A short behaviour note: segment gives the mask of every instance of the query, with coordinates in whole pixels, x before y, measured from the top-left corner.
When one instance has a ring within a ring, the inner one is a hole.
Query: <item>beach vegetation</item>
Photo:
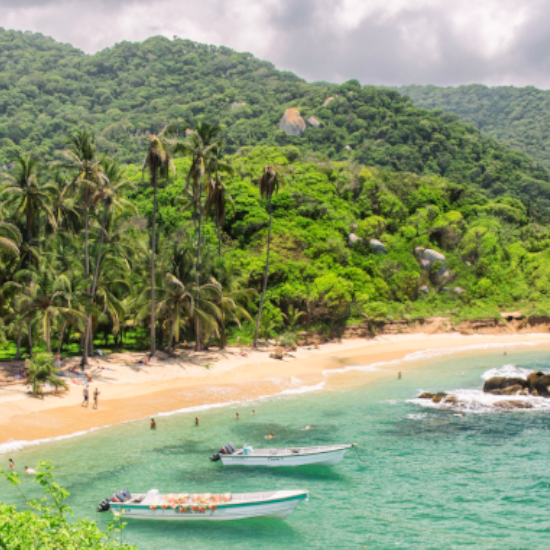
[[[124,525],[118,521],[111,521],[104,530],[100,529],[96,522],[87,518],[72,519],[72,509],[65,503],[70,493],[55,482],[52,465],[47,462],[41,462],[33,479],[41,488],[44,495],[39,499],[27,498],[24,485],[19,475],[13,472],[9,473],[0,468],[0,478],[14,486],[24,500],[26,509],[22,510],[15,506],[0,503],[0,547],[4,550],[32,550],[36,548],[47,550],[69,549],[88,550],[137,550],[135,546],[120,542]]]
[[[67,383],[59,376],[60,370],[55,366],[53,354],[49,353],[39,353],[32,359],[27,359],[25,363],[26,377],[26,383],[31,386],[34,397],[43,397],[43,386],[47,384],[56,390],[63,389],[68,389]]]

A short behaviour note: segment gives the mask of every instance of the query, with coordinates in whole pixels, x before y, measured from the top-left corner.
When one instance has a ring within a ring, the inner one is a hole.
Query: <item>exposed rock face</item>
[[[436,275],[437,278],[440,279],[448,275],[446,264],[446,257],[442,254],[436,251],[431,249],[427,249],[423,247],[416,247],[415,251],[415,255],[419,262],[423,270],[429,271],[434,263],[441,262],[442,264]]]
[[[307,121],[311,126],[315,127],[319,127],[321,124],[321,122],[314,117],[312,116],[310,116],[307,120]]]
[[[354,244],[363,242],[363,239],[354,233],[350,233],[348,236],[348,242],[350,246],[354,245]]]
[[[483,389],[484,393],[491,393],[497,395],[509,395],[514,394],[529,386],[528,381],[520,378],[493,377],[485,381]],[[509,388],[515,388],[515,390],[509,390]]]
[[[536,388],[536,384],[539,378],[543,376],[545,374],[540,371],[532,371],[527,377],[527,381],[529,386],[529,389],[532,393]]]
[[[426,285],[422,285],[421,287],[420,285],[419,291],[425,294],[427,294],[429,291],[429,287]]]
[[[458,295],[460,295],[467,291],[464,288],[460,287],[455,287],[453,290],[454,293]]]
[[[387,249],[385,245],[380,241],[376,239],[370,239],[370,244],[373,250],[376,254],[387,254]]]
[[[242,101],[236,101],[232,103],[230,108],[233,109],[237,108],[241,106],[245,106],[246,104],[246,102]]]
[[[285,132],[289,135],[302,136],[306,128],[306,123],[300,115],[300,112],[296,109],[290,108],[285,110],[285,112],[282,117],[279,124],[279,129]]]
[[[332,97],[329,97],[324,101],[323,106],[324,106],[328,105],[331,101],[335,99],[335,98],[331,96]]]
[[[539,395],[545,397],[550,397],[550,375],[544,375],[539,377],[535,385],[535,388]]]

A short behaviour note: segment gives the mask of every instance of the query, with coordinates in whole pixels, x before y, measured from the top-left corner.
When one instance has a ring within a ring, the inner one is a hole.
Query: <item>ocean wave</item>
[[[444,399],[438,403],[434,403],[431,399],[421,399],[417,398],[406,401],[427,408],[443,410],[453,410],[461,412],[478,413],[490,413],[501,412],[510,410],[519,411],[550,411],[550,399],[527,395],[496,395],[485,393],[479,389],[461,389],[446,393],[454,398],[451,402]],[[517,403],[517,408],[513,405]],[[522,405],[527,406],[522,409]]]
[[[393,366],[405,363],[438,358],[466,351],[485,350],[509,348],[525,346],[535,346],[543,344],[547,344],[547,342],[518,342],[514,343],[497,343],[477,344],[447,348],[436,348],[409,353],[404,358],[388,361],[375,363],[368,365],[356,365],[348,366],[336,369],[327,369],[322,372],[324,376],[352,371],[370,372],[377,371],[383,371],[385,367]]]
[[[0,454],[5,454],[21,450],[27,447],[50,443],[87,435],[96,431],[106,429],[117,425],[141,421],[145,418],[154,417],[165,417],[183,414],[188,414],[213,409],[235,406],[242,406],[251,403],[273,398],[282,397],[289,395],[295,395],[322,390],[325,385],[324,381],[312,386],[303,385],[298,386],[298,379],[294,378],[290,381],[298,387],[293,387],[285,389],[275,394],[257,397],[247,400],[233,401],[207,404],[182,408],[177,410],[165,412],[161,412],[138,419],[124,421],[119,423],[94,428],[65,435],[54,437],[28,441],[29,440],[10,440],[4,443],[0,444]]]

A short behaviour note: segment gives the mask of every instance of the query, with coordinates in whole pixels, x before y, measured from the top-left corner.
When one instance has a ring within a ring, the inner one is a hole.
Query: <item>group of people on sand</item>
[[[83,401],[81,405],[83,407],[84,407],[88,408],[90,396],[89,394],[90,390],[88,385],[87,383],[83,390]],[[100,393],[98,388],[96,387],[93,394],[93,409],[98,409],[98,401],[99,395]]]

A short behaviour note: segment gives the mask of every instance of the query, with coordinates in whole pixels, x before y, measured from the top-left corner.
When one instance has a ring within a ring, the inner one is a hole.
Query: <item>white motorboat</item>
[[[257,449],[245,446],[244,448],[236,449],[230,453],[223,452],[229,445],[225,447],[217,454],[212,457],[212,460],[217,460],[218,455],[224,466],[265,466],[272,467],[312,465],[327,466],[335,465],[343,459],[345,452],[353,445],[348,444],[344,445],[321,446],[311,447],[304,447]],[[228,450],[232,450],[230,446]]]
[[[203,521],[234,520],[258,517],[282,519],[289,515],[300,502],[308,499],[308,492],[304,490],[290,491],[280,491],[234,494],[159,494],[158,490],[153,489],[144,494],[131,494],[127,490],[118,492],[109,499],[105,499],[98,507],[98,511],[106,511],[110,509],[114,514],[119,514],[125,519],[130,518],[160,520],[185,521]]]

